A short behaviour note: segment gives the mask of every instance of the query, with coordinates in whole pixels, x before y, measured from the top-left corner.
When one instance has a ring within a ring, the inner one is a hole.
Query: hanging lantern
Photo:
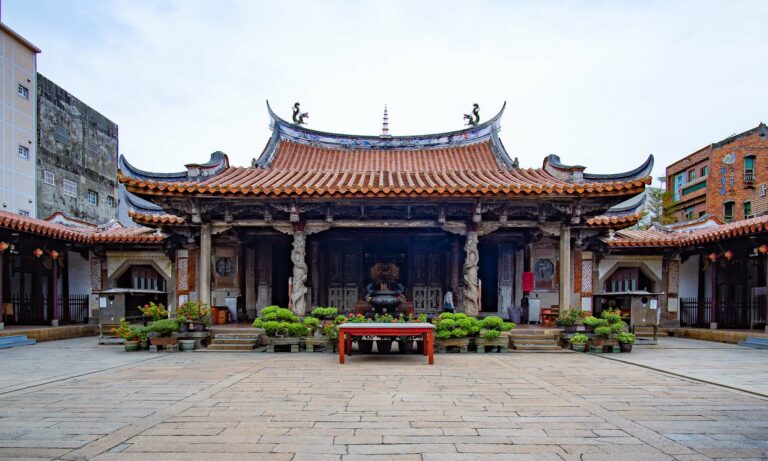
[[[0,252],[4,252],[5,250],[9,248],[9,244],[6,242],[0,242]]]
[[[734,253],[730,250],[726,250],[723,254],[726,260],[730,261],[734,256]]]
[[[60,254],[59,253],[59,252],[55,250],[51,250],[49,254],[50,254],[50,257],[54,260],[56,260]]]
[[[768,245],[764,244],[761,244],[757,249],[757,250],[759,253],[764,255],[768,253]]]
[[[717,261],[718,257],[718,256],[715,252],[712,253],[708,255],[708,259],[713,262]]]
[[[34,251],[33,249],[33,254],[36,258],[40,258],[43,254],[44,253],[42,249],[38,248],[37,247]]]

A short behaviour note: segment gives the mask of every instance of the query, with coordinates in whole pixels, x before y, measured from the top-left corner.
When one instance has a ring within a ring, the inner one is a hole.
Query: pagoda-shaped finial
[[[379,136],[383,138],[388,138],[392,136],[389,134],[389,130],[388,115],[387,105],[385,104],[385,105],[383,116],[382,134]]]

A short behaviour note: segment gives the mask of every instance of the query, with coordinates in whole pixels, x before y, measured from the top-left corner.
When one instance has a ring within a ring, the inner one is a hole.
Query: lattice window
[[[177,294],[187,294],[189,291],[189,258],[177,258],[176,287]]]
[[[583,259],[581,262],[581,282],[582,296],[588,296],[592,295],[593,273],[593,261],[590,259]]]
[[[103,260],[99,258],[93,257],[91,259],[91,289],[97,291],[102,289],[103,285]]]
[[[668,290],[669,295],[677,295],[679,292],[679,261],[667,261],[668,285]]]

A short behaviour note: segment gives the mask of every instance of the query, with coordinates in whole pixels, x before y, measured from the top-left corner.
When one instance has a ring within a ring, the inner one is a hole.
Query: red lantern
[[[714,252],[708,255],[709,260],[713,262],[717,261],[718,257],[718,255]]]
[[[38,248],[37,247],[34,251],[33,249],[33,254],[36,258],[40,258],[43,254],[44,253],[42,249]]]
[[[56,260],[60,254],[59,253],[59,252],[55,250],[51,250],[50,253],[50,257],[54,260]]]
[[[9,248],[9,244],[6,242],[0,242],[0,252],[2,252]]]
[[[726,250],[723,254],[723,255],[725,258],[725,259],[730,261],[734,256],[734,253],[730,250]]]
[[[757,249],[759,253],[764,255],[768,253],[768,245],[764,244],[761,244]]]

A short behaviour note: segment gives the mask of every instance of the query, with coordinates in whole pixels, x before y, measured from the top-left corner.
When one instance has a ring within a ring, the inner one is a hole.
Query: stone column
[[[211,228],[211,224],[202,224],[200,231],[200,243],[199,266],[199,301],[206,303],[211,306],[211,256],[212,258]]]
[[[464,280],[464,312],[469,316],[477,316],[479,313],[479,297],[478,266],[479,262],[478,239],[478,233],[476,229],[468,229],[464,249],[466,254],[463,274]]]
[[[571,228],[563,224],[560,229],[560,237],[559,244],[560,258],[559,299],[560,307],[561,311],[570,307],[570,295],[572,291],[571,284],[571,242],[570,244]]]
[[[306,256],[306,232],[302,229],[296,229],[293,234],[293,246],[291,254],[291,259],[293,266],[292,289],[291,296],[293,312],[299,316],[304,316],[306,309],[306,298],[307,290],[306,283],[308,275],[308,267],[305,260]]]

